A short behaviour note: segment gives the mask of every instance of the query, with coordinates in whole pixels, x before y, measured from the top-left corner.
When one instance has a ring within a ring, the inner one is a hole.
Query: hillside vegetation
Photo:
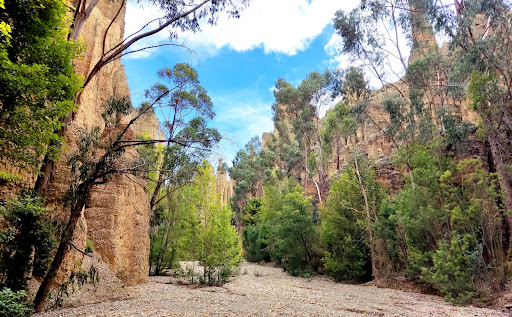
[[[238,155],[229,171],[236,184],[232,204],[239,228],[243,228],[244,245],[249,261],[272,261],[293,275],[324,273],[339,281],[361,282],[405,276],[409,282],[419,283],[425,291],[434,292],[457,304],[487,302],[502,290],[507,280],[510,245],[512,194],[510,167],[510,101],[512,97],[509,30],[512,17],[510,9],[501,1],[468,1],[454,14],[448,13],[442,5],[426,1],[398,1],[365,1],[351,13],[337,12],[334,19],[335,28],[344,42],[341,53],[363,66],[311,74],[296,87],[279,78],[274,89],[274,133],[263,136],[263,144],[256,136]],[[395,35],[394,30],[404,33],[413,48],[407,58]],[[435,33],[444,34],[448,41],[439,49],[434,38]],[[371,89],[369,75],[376,76],[384,87]],[[321,118],[321,108],[335,100],[340,101]],[[392,25],[393,33],[377,33],[381,25]]]

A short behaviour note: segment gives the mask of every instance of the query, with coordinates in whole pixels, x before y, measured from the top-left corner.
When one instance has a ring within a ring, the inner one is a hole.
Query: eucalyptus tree
[[[351,67],[345,69],[335,69],[329,72],[329,85],[333,95],[344,98],[331,109],[327,113],[322,123],[322,127],[320,132],[322,139],[322,146],[327,157],[331,157],[335,153],[336,167],[338,171],[340,168],[341,142],[344,138],[344,142],[347,146],[349,139],[353,136],[357,144],[357,136],[356,132],[359,126],[364,126],[365,120],[363,113],[367,106],[370,93],[367,81],[361,68]]]
[[[127,55],[146,49],[169,45],[183,47],[185,46],[170,42],[139,49],[132,49],[133,45],[141,40],[154,35],[165,30],[169,30],[170,39],[176,39],[180,31],[186,31],[197,32],[201,30],[201,26],[208,24],[213,25],[217,23],[220,15],[224,12],[231,17],[238,18],[251,0],[189,0],[185,1],[175,0],[141,0],[140,3],[147,3],[159,7],[163,12],[162,17],[148,22],[145,26],[133,34],[128,35],[120,42],[110,47],[106,47],[106,41],[102,40],[102,53],[98,60],[93,61],[91,70],[86,74],[82,87],[86,87],[104,66]],[[79,0],[72,20],[72,29],[69,35],[70,40],[78,38],[83,25],[97,5],[98,0]],[[50,152],[45,155],[35,186],[35,190],[41,193],[45,191],[53,171],[55,157]],[[60,127],[53,132],[61,138],[65,135],[66,128],[72,121],[72,112],[69,108],[64,115],[60,114]],[[102,38],[106,38],[111,29],[114,20],[119,17],[128,0],[121,0],[117,2],[119,6],[114,18],[105,31]],[[159,20],[159,26],[151,30],[145,29],[149,24]],[[60,147],[60,143],[50,142],[50,147]],[[80,96],[79,92],[75,99],[75,103],[79,104]]]
[[[445,8],[436,3],[430,3],[430,16],[437,26],[450,37],[450,47],[456,57],[455,71],[451,75],[452,80],[459,83],[458,88],[454,93],[463,94],[465,89],[468,94],[472,107],[481,117],[479,124],[478,134],[486,140],[492,160],[491,168],[495,170],[500,176],[500,187],[504,194],[504,203],[506,210],[512,210],[512,178],[509,171],[511,145],[509,136],[512,131],[511,117],[512,83],[512,75],[510,71],[512,67],[512,47],[510,41],[512,14],[510,5],[500,0],[476,0],[464,2],[456,7],[456,13]],[[509,228],[512,227],[512,217],[506,217]]]
[[[122,119],[133,110],[128,99],[121,99],[111,98],[105,104],[104,125],[101,129],[97,126],[88,130],[84,129],[80,138],[78,150],[69,157],[68,162],[75,177],[71,182],[70,188],[67,194],[67,203],[66,207],[70,213],[68,222],[63,232],[49,271],[46,275],[34,299],[34,305],[37,312],[41,310],[52,285],[66,255],[69,251],[74,232],[83,209],[92,192],[93,187],[99,184],[108,183],[114,175],[132,174],[143,174],[154,170],[154,164],[143,164],[139,161],[135,162],[121,158],[123,153],[130,148],[160,144],[174,145],[194,151],[210,151],[213,146],[220,141],[220,135],[217,130],[207,127],[207,120],[200,114],[205,114],[213,117],[212,105],[204,89],[196,84],[190,85],[190,79],[197,79],[197,73],[191,69],[189,65],[179,64],[172,69],[162,69],[161,75],[175,85],[170,87],[163,84],[156,84],[150,91],[147,96],[150,100],[142,104],[137,113],[128,123],[122,123]],[[129,132],[135,123],[143,116],[151,111],[162,110],[167,107],[173,118],[167,117],[163,124],[173,132],[161,138],[151,139],[146,138],[138,139],[131,137]],[[189,112],[190,116],[177,117],[180,111]]]
[[[375,240],[374,227],[377,219],[379,206],[382,196],[381,189],[375,178],[375,169],[368,160],[358,153],[356,149],[350,162],[343,172],[333,177],[329,195],[321,211],[321,232],[326,248],[323,260],[328,273],[337,280],[356,280],[363,281],[372,275],[376,278],[380,277],[380,270],[381,265],[378,261],[377,245]]]
[[[334,158],[336,162],[336,169],[340,171],[341,164],[341,160],[340,158],[342,146],[342,139],[344,139],[346,145],[348,142],[348,138],[355,133],[357,126],[357,119],[350,106],[350,105],[343,101],[339,101],[334,108],[327,112],[326,116],[323,121],[323,127],[321,133],[323,150],[326,155],[331,156],[334,154]]]
[[[246,144],[244,149],[240,150],[233,161],[233,165],[228,170],[230,178],[235,182],[233,197],[231,199],[232,210],[236,213],[237,219],[241,217],[246,203],[248,199],[256,197],[261,187],[266,174],[266,164],[264,159],[262,156],[262,144],[258,136],[255,136]]]
[[[406,1],[400,0],[377,0],[375,1],[362,1],[360,6],[348,14],[341,11],[337,12],[334,21],[338,33],[343,39],[343,46],[341,52],[350,56],[351,60],[358,62],[385,86],[376,100],[382,105],[386,113],[385,124],[379,124],[377,119],[366,109],[370,107],[381,107],[372,100],[363,111],[364,115],[378,127],[392,142],[395,147],[416,142],[430,142],[436,135],[436,127],[440,135],[447,134],[454,147],[460,147],[469,131],[469,124],[462,119],[458,111],[463,105],[462,96],[450,93],[458,84],[451,81],[450,76],[454,69],[452,58],[440,54],[434,36],[433,29],[434,21],[428,19],[432,5],[429,1],[415,0]],[[411,184],[415,186],[408,157],[404,162],[410,176]],[[408,58],[404,51],[408,45],[412,47]],[[373,28],[378,32],[366,32]]]
[[[304,178],[303,182],[305,194],[307,195],[307,180],[310,179],[314,182],[320,203],[322,201],[327,191],[327,177],[326,166],[327,160],[322,148],[322,140],[320,134],[320,122],[321,108],[326,106],[326,100],[322,97],[331,95],[329,89],[329,78],[327,73],[321,74],[317,72],[313,72],[296,88],[282,79],[277,80],[274,94],[275,102],[273,106],[274,114],[274,120],[279,133],[279,137],[290,140],[294,140],[296,145],[295,151],[288,151],[288,154],[296,154],[297,150],[302,152],[302,158],[297,162],[301,168],[304,174]],[[315,174],[319,181],[314,178]],[[289,141],[288,144],[294,144]]]
[[[146,91],[146,95],[150,100],[154,100],[163,95],[154,105],[156,111],[164,119],[162,132],[167,142],[163,152],[162,163],[157,172],[158,176],[154,179],[156,183],[150,199],[150,207],[152,211],[157,204],[170,194],[173,190],[166,190],[164,194],[159,193],[164,183],[170,184],[176,188],[181,184],[191,178],[195,171],[194,167],[201,163],[204,158],[205,153],[204,149],[209,149],[220,140],[220,135],[217,130],[206,127],[206,121],[214,118],[213,104],[205,89],[200,85],[197,72],[188,64],[176,64],[173,68],[164,68],[158,71],[158,76],[163,82],[156,83],[150,89]],[[201,147],[195,147],[186,146],[186,140],[190,139],[203,140]]]

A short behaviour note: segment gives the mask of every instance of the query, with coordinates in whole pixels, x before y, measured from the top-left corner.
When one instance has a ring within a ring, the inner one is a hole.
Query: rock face
[[[348,163],[355,148],[375,162],[377,180],[388,188],[391,194],[396,193],[404,184],[404,171],[396,170],[391,161],[392,154],[399,141],[391,139],[385,131],[390,121],[389,115],[384,108],[383,101],[403,98],[409,94],[409,88],[402,80],[386,85],[379,89],[371,91],[368,104],[364,112],[364,121],[358,124],[357,131],[352,135],[333,144],[332,152],[333,156],[327,164],[326,169],[327,178],[336,173]],[[439,50],[431,25],[422,11],[418,0],[407,0],[408,4],[412,8],[411,15],[411,22],[412,44],[408,62],[410,64],[430,54]],[[462,119],[475,124],[479,122],[479,116],[468,106],[466,101],[449,100],[446,98],[445,103],[450,104],[455,114]],[[484,145],[472,134],[468,140],[468,157],[479,157],[486,165],[487,155]],[[273,137],[279,139],[279,133],[276,127],[272,133],[263,133],[262,138],[262,144],[265,148]],[[307,194],[318,198],[317,190],[312,180],[304,177],[307,182],[305,186]],[[447,57],[450,53],[446,46],[439,51]],[[311,147],[320,146],[313,139]],[[315,180],[319,183],[318,175],[314,175]],[[432,117],[436,119],[436,114],[433,110]],[[483,32],[481,26],[479,31]],[[398,95],[400,90],[402,96]],[[286,114],[284,120],[286,125]]]
[[[232,197],[233,193],[234,184],[232,179],[228,179],[227,172],[222,160],[220,158],[219,163],[217,170],[216,181],[216,189],[217,193],[221,195],[221,200],[223,205],[226,206],[229,204],[229,199]]]
[[[148,273],[149,231],[149,201],[141,185],[144,181],[121,175],[113,178],[109,183],[95,187],[91,199],[87,202],[82,223],[74,239],[74,245],[83,249],[86,237],[93,241],[97,251],[115,274],[126,284],[131,285],[146,282]],[[56,164],[46,195],[50,205],[60,211],[57,216],[65,222],[66,214],[61,208],[62,204],[60,199],[69,187],[70,172],[66,162],[67,156],[76,150],[81,129],[96,126],[102,127],[103,104],[110,96],[129,97],[130,93],[123,67],[118,59],[103,68],[85,88],[80,98],[80,104],[73,121],[66,133],[67,140],[66,152]],[[81,60],[76,61],[75,68],[77,73],[86,76],[100,58],[103,50],[107,50],[122,41],[124,29],[125,2],[120,0],[99,0],[79,35],[88,46]],[[158,120],[151,114],[134,127],[132,135],[143,134],[158,135]],[[70,271],[82,257],[78,252],[70,252],[70,259],[66,260],[65,271]],[[128,150],[124,159],[136,158],[135,150]],[[113,20],[106,36],[105,31]]]

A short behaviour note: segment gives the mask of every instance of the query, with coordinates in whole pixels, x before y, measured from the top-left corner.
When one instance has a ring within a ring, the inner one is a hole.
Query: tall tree
[[[240,220],[246,203],[249,199],[257,196],[259,191],[262,187],[262,183],[265,177],[265,161],[261,155],[263,150],[261,142],[258,136],[254,136],[245,146],[245,149],[240,150],[233,161],[232,167],[228,169],[230,178],[235,182],[234,190],[234,194],[231,201],[232,209],[236,213],[238,221]]]
[[[180,63],[171,68],[164,68],[158,71],[158,76],[164,83],[157,83],[150,89],[146,91],[146,96],[153,100],[164,94],[167,94],[155,104],[156,111],[165,118],[163,133],[168,141],[164,150],[161,164],[158,168],[158,176],[154,181],[156,182],[150,200],[150,207],[152,211],[171,191],[165,191],[161,195],[160,190],[165,182],[177,185],[189,179],[194,172],[194,166],[202,161],[204,157],[204,149],[209,148],[219,140],[220,136],[215,129],[207,128],[204,123],[215,116],[213,109],[213,104],[205,89],[200,85],[197,72],[188,64]],[[203,148],[185,148],[176,142],[181,138],[188,139],[192,137],[204,140]],[[186,121],[191,115],[195,116],[193,121]]]
[[[131,111],[130,102],[126,99],[109,99],[105,105],[104,126],[101,133],[99,127],[95,127],[90,130],[84,130],[82,134],[77,152],[70,156],[68,161],[71,166],[71,172],[77,176],[72,182],[68,195],[67,207],[70,211],[70,218],[64,230],[51,266],[40,287],[34,300],[35,311],[40,311],[43,307],[44,303],[65,256],[69,251],[69,245],[72,240],[74,231],[86,202],[90,197],[93,187],[98,184],[107,183],[113,175],[129,173],[148,173],[148,166],[135,164],[120,159],[126,149],[160,143],[172,144],[201,151],[208,151],[213,144],[219,141],[220,137],[217,131],[206,126],[206,119],[199,117],[192,117],[183,127],[181,133],[173,134],[167,138],[155,139],[130,139],[127,133],[130,129],[142,116],[161,104],[165,98],[175,92],[163,85],[157,85],[155,93],[148,96],[152,99],[141,106],[137,115],[126,124],[121,124],[121,119]],[[172,121],[167,121],[165,125],[170,126]],[[182,95],[190,93],[182,90]],[[201,105],[197,105],[198,112]],[[163,102],[164,106],[169,104]],[[201,92],[206,94],[206,90]]]
[[[106,47],[106,40],[102,44],[102,54],[86,76],[82,87],[86,87],[104,66],[128,54],[140,51],[141,49],[132,50],[129,48],[141,40],[167,29],[171,29],[171,38],[176,38],[179,30],[198,32],[203,21],[212,25],[216,23],[221,12],[226,12],[229,16],[237,18],[242,10],[247,6],[250,0],[201,0],[181,1],[149,0],[151,4],[158,6],[165,12],[165,16],[159,19],[161,23],[157,28],[150,30],[144,30],[151,21],[135,33],[128,36],[121,42],[110,48]],[[79,0],[74,17],[71,38],[77,37],[83,25],[96,5],[98,0],[93,0],[86,6],[87,0]],[[35,190],[41,193],[46,189],[54,169],[54,158],[48,153],[44,158],[38,178],[35,185]],[[65,135],[66,127],[72,122],[72,113],[68,110],[66,114],[60,117],[62,127],[53,133],[61,137]],[[120,0],[119,9],[114,19],[117,18],[126,4],[126,0]],[[105,39],[111,30],[112,22],[107,28],[103,37]],[[170,43],[157,46],[173,45],[182,46]],[[80,100],[80,95],[77,95],[76,102]],[[50,144],[54,146],[54,141]]]
[[[318,199],[321,203],[327,191],[326,172],[325,165],[327,161],[323,152],[322,145],[322,140],[320,136],[320,111],[326,100],[321,97],[331,95],[328,89],[329,82],[327,73],[321,74],[317,72],[313,72],[296,88],[291,85],[282,79],[277,80],[274,94],[276,102],[273,106],[274,114],[274,121],[279,132],[279,138],[292,139],[296,141],[296,147],[295,151],[288,151],[289,157],[296,157],[295,153],[298,149],[302,153],[302,157],[297,163],[301,166],[304,177],[303,182],[305,194],[307,195],[307,183],[309,178],[313,181],[317,190]]]
[[[193,209],[199,217],[199,222],[198,234],[188,238],[191,240],[198,240],[197,247],[193,252],[195,256],[194,260],[198,260],[204,269],[203,274],[203,279],[205,283],[211,285],[224,283],[242,262],[242,250],[235,227],[231,225],[231,220],[233,216],[229,205],[223,206],[220,199],[220,195],[216,192],[215,181],[215,176],[212,168],[208,163],[204,162],[195,177],[194,182],[189,189],[188,194],[194,207]]]

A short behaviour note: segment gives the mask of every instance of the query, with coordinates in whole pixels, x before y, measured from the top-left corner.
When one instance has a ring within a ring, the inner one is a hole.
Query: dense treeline
[[[480,302],[488,300],[505,285],[510,249],[510,153],[511,52],[507,38],[512,17],[510,9],[501,1],[490,0],[464,2],[454,13],[434,1],[365,1],[350,13],[338,11],[333,22],[343,41],[342,53],[363,66],[311,74],[296,88],[282,79],[277,80],[275,88],[274,120],[276,131],[265,139],[264,148],[254,139],[235,159],[229,173],[236,183],[233,205],[242,224],[247,259],[251,261],[273,261],[294,275],[324,272],[339,281],[367,281],[401,274],[457,303]],[[365,151],[368,145],[360,139],[369,125],[394,148],[386,170],[382,168],[382,157],[371,157]],[[412,47],[410,57],[405,56],[394,30],[406,35]],[[442,33],[450,40],[441,50],[435,45],[434,32]],[[341,99],[322,119],[320,109],[337,97]],[[369,75],[373,75],[385,86],[378,90],[369,89]],[[379,29],[381,25],[392,25],[392,32],[367,32],[368,29]],[[468,110],[476,113],[477,119],[470,123],[465,114]],[[392,171],[402,179],[394,183],[388,182]],[[402,70],[396,70],[391,59],[396,59]],[[263,187],[260,196],[254,185]]]
[[[178,261],[197,261],[204,268],[203,275],[198,277],[199,282],[210,285],[224,284],[235,273],[242,260],[242,248],[235,227],[231,225],[232,213],[230,207],[222,204],[220,195],[216,192],[216,181],[212,167],[205,161],[199,168],[191,183],[175,191],[161,207],[161,211],[153,219],[152,224],[154,232],[151,236],[150,265],[150,274],[159,275],[163,274],[165,269],[182,270]],[[188,278],[193,279],[195,275],[191,274]]]

